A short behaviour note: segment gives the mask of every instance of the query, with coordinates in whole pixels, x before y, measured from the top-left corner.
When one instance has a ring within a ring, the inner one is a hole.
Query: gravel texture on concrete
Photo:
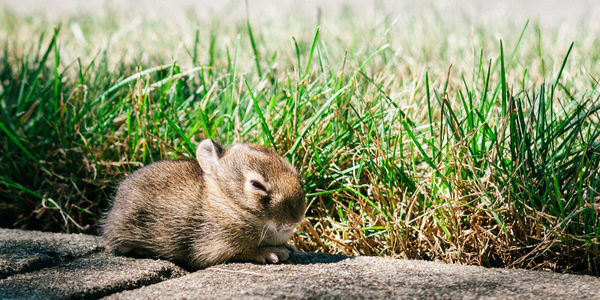
[[[0,280],[1,299],[35,299],[96,298],[113,293],[159,282],[185,274],[183,270],[169,262],[159,260],[118,257],[102,253],[83,258],[79,258],[69,262],[33,272],[19,274]]]
[[[86,255],[100,250],[98,238],[90,235],[53,233],[7,229],[0,229],[0,279],[5,278],[9,275],[31,271]]]
[[[374,257],[349,257],[337,255],[309,253],[296,253],[284,264],[261,265],[249,263],[228,263],[189,273],[168,261],[115,256],[104,252],[97,237],[84,235],[74,235],[0,229],[0,271],[3,277],[0,281],[0,299],[48,299],[83,298],[90,299],[104,297],[111,299],[180,299],[184,298],[215,299],[272,299],[276,298],[301,299],[430,298],[515,298],[560,299],[565,298],[600,299],[600,278],[596,277],[525,270],[507,269],[491,269],[473,266],[452,265],[443,263]]]
[[[407,298],[513,298],[564,299],[579,298],[600,299],[600,278],[547,272],[507,269],[491,269],[473,266],[451,265],[442,263],[374,257],[347,257],[300,253],[293,256],[289,263],[274,265],[259,265],[247,263],[223,264],[203,270],[175,279],[109,296],[108,299],[180,299],[184,298],[213,299],[241,298],[246,299],[365,299],[382,298],[386,299]]]
[[[180,276],[187,273],[172,263],[167,261],[148,259],[138,259],[116,256],[104,253],[103,249],[100,245],[98,237],[88,235],[47,233],[43,232],[0,229],[0,299],[53,299],[76,298],[95,298]]]

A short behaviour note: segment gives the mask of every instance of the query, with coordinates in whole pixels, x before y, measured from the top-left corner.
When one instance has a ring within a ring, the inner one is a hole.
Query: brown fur
[[[119,186],[111,209],[102,222],[103,237],[107,251],[140,256],[153,256],[165,258],[195,269],[209,266],[231,260],[252,261],[263,263],[283,261],[289,257],[292,248],[286,243],[293,230],[303,219],[305,207],[304,194],[297,171],[274,151],[258,145],[235,144],[230,150],[225,150],[218,144],[210,140],[205,140],[198,147],[197,160],[170,160],[153,163],[130,174]]]

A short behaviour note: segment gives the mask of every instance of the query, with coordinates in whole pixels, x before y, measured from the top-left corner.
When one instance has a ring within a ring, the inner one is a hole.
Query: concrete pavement
[[[337,255],[309,253],[294,254],[286,264],[260,265],[249,263],[228,263],[190,273],[167,261],[114,256],[104,252],[96,236],[0,229],[0,299],[55,299],[74,298],[141,299],[216,299],[342,299],[407,298],[481,298],[600,299],[600,278],[588,276],[513,269],[492,269],[474,266],[455,265],[433,262],[375,257],[349,257]]]

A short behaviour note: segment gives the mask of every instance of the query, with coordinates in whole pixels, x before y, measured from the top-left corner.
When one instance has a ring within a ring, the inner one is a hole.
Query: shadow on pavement
[[[337,255],[322,253],[314,253],[300,252],[296,252],[285,262],[282,264],[297,264],[304,265],[309,264],[336,263],[346,259],[351,258],[352,257],[341,255]]]

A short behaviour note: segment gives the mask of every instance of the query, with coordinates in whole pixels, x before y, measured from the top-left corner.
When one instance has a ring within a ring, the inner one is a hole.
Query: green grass
[[[181,27],[175,20],[135,18],[116,12],[103,17],[80,14],[55,21],[4,11],[0,19],[0,189],[0,226],[72,232],[96,232],[97,219],[108,206],[117,182],[134,169],[156,160],[193,156],[195,144],[209,137],[229,145],[235,142],[258,142],[274,148],[297,166],[304,177],[308,206],[307,219],[293,239],[301,250],[359,255],[385,255],[483,265],[521,267],[600,274],[600,105],[598,88],[600,31],[590,28],[576,31],[570,40],[558,29],[543,30],[534,23],[510,24],[497,28],[447,17],[434,10],[394,20],[381,13],[364,23],[355,22],[353,10],[330,13],[318,27],[313,20],[264,20],[260,23],[247,18],[232,22],[188,16]]]

